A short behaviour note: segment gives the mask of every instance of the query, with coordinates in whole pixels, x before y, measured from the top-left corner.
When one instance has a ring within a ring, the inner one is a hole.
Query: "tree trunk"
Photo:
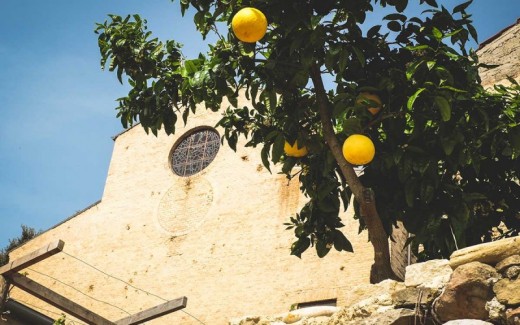
[[[370,279],[370,283],[377,283],[386,279],[395,279],[396,277],[391,268],[388,235],[384,229],[376,208],[374,195],[372,190],[364,187],[357,176],[351,164],[346,161],[343,155],[342,149],[334,132],[329,106],[330,107],[318,65],[313,65],[310,72],[316,93],[316,97],[323,129],[323,135],[345,179],[353,194],[355,199],[360,206],[360,214],[367,227],[369,239],[374,249],[374,263],[371,268]]]

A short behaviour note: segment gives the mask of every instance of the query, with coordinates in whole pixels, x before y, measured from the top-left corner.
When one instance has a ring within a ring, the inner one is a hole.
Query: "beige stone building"
[[[510,84],[506,77],[510,77],[520,82],[520,17],[515,23],[507,27],[489,39],[481,43],[477,53],[481,62],[491,65],[499,65],[494,68],[483,68],[479,71],[482,81],[482,85],[486,88],[492,87],[495,84]]]
[[[24,270],[30,278],[110,320],[116,320],[162,303],[167,299],[188,296],[187,308],[147,323],[152,324],[200,324],[192,315],[205,324],[227,324],[229,319],[247,314],[273,314],[286,311],[294,304],[328,300],[340,304],[353,284],[368,283],[373,251],[365,232],[358,236],[358,224],[349,211],[341,216],[347,225],[344,230],[354,247],[355,253],[331,251],[325,259],[319,259],[312,248],[302,255],[302,259],[290,255],[290,247],[295,238],[292,231],[285,230],[284,223],[302,207],[306,200],[300,193],[297,179],[290,182],[282,175],[269,172],[262,166],[258,150],[239,146],[236,153],[227,146],[220,146],[219,135],[223,130],[213,128],[221,114],[203,110],[186,124],[178,123],[175,136],[147,135],[139,125],[115,137],[114,148],[103,195],[100,201],[37,237],[10,254],[11,261],[59,239],[65,242],[64,251]],[[60,311],[15,288],[10,296],[51,317]],[[107,273],[100,273],[81,261],[83,261]],[[105,274],[122,279],[124,283]]]
[[[187,308],[146,323],[151,324],[227,324],[229,319],[246,315],[272,315],[286,311],[296,304],[318,302],[343,304],[353,286],[368,282],[373,251],[365,232],[358,235],[358,225],[350,210],[340,216],[346,225],[344,231],[354,246],[354,253],[332,251],[323,259],[319,259],[311,248],[300,259],[289,254],[294,235],[282,225],[306,203],[296,180],[290,182],[275,171],[271,174],[262,166],[258,150],[239,146],[236,154],[227,146],[219,144],[218,137],[223,130],[212,128],[220,118],[220,114],[202,110],[186,124],[178,123],[175,136],[147,135],[139,125],[117,136],[102,198],[96,203],[52,228],[11,253],[10,258],[14,260],[59,239],[66,243],[63,251],[23,271],[27,276],[100,315],[114,321],[181,296],[188,296]],[[520,24],[516,23],[482,45],[479,51],[482,62],[503,64],[500,68],[482,72],[483,85],[490,85],[505,78],[507,74],[520,79],[519,33]],[[52,318],[58,318],[61,311],[15,288],[11,293],[12,298]],[[408,262],[406,257],[396,255],[403,249],[393,245],[394,263],[402,269]]]

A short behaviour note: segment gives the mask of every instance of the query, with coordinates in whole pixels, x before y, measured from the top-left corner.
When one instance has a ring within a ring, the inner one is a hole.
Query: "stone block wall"
[[[503,30],[487,41],[482,43],[477,52],[480,62],[491,65],[499,65],[498,67],[490,69],[482,67],[479,71],[482,81],[482,85],[486,88],[492,87],[495,84],[508,84],[507,77],[511,77],[519,81],[520,79],[520,18],[516,23]]]
[[[407,266],[404,284],[390,279],[374,285],[361,284],[353,287],[350,291],[344,305],[337,307],[324,306],[299,309],[272,316],[249,316],[231,320],[229,325],[350,325],[417,324],[474,325],[520,325],[520,236],[489,243],[481,244],[454,252],[450,260],[434,260]]]

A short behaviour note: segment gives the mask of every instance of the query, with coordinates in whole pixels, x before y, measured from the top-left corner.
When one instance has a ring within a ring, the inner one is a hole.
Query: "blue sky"
[[[101,198],[113,146],[111,137],[123,130],[115,115],[116,99],[126,94],[127,89],[118,83],[115,75],[100,70],[97,36],[93,32],[96,22],[102,22],[109,13],[122,15],[138,13],[148,21],[149,28],[161,39],[173,39],[185,45],[183,52],[190,58],[206,48],[189,17],[181,18],[178,1],[158,0],[55,0],[51,1],[1,0],[0,5],[0,209],[0,247],[6,246],[9,239],[21,235],[21,223],[40,230],[46,230]],[[479,34],[479,40],[483,41],[520,18],[520,2],[516,0],[475,0],[469,10],[473,14],[474,24]],[[450,8],[461,1],[438,1]],[[376,13],[369,19],[380,19],[382,15]]]

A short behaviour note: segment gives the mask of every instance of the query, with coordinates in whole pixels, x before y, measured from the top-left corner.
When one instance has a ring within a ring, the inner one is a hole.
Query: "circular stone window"
[[[190,131],[178,141],[172,150],[171,157],[171,163],[174,173],[180,176],[187,177],[195,174],[206,168],[214,159],[220,147],[220,136],[213,128],[207,127],[199,127]]]

